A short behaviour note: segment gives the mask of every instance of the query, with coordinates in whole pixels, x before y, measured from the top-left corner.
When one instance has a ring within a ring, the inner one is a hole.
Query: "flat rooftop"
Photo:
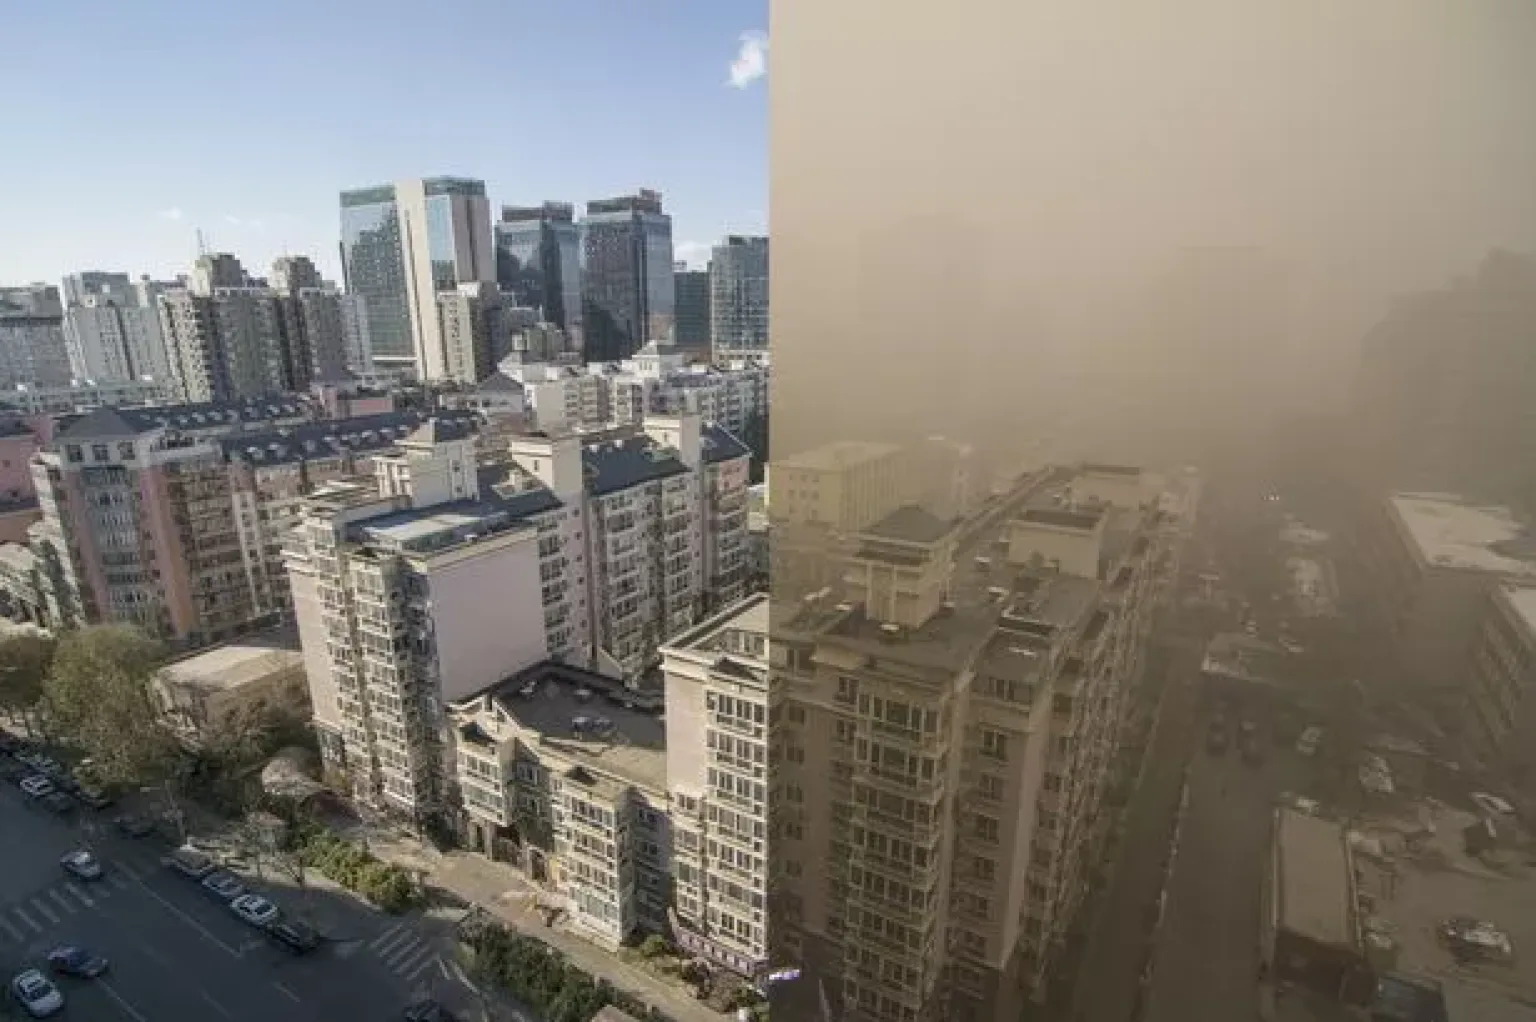
[[[357,529],[373,540],[408,552],[422,552],[440,549],[463,541],[469,534],[501,529],[509,521],[504,509],[489,501],[462,500],[419,508],[412,508],[391,513],[357,523]]]
[[[1359,947],[1354,919],[1350,857],[1344,828],[1336,822],[1288,809],[1280,809],[1276,818],[1278,916],[1280,927],[1322,945],[1354,949]]]
[[[1495,851],[1486,859],[1467,855],[1462,832],[1478,819],[1471,813],[1427,799],[1404,809],[1399,815],[1372,814],[1361,820],[1355,830],[1382,850],[1380,856],[1357,853],[1354,862],[1360,877],[1360,890],[1375,900],[1365,925],[1385,930],[1398,945],[1397,973],[1435,979],[1447,987],[1447,1002],[1468,1001],[1481,1005],[1472,1015],[1452,1015],[1451,1020],[1523,1018],[1509,1002],[1523,1002],[1528,1012],[1536,1000],[1536,878],[1525,854],[1514,848]],[[1487,922],[1508,936],[1514,952],[1511,961],[1459,963],[1435,932],[1442,923],[1458,917]],[[1410,833],[1417,836],[1412,847],[1405,839]]]
[[[491,693],[499,708],[521,726],[540,735],[540,747],[558,752],[573,763],[624,782],[664,792],[667,786],[664,716],[660,705],[647,709],[643,697],[610,680],[587,672],[544,663],[500,684]]]
[[[1536,584],[1527,586],[1513,586],[1504,588],[1503,593],[1517,617],[1523,621],[1526,627],[1532,634],[1536,636]]]
[[[1505,507],[1474,505],[1452,494],[1397,494],[1388,500],[1422,559],[1432,566],[1513,576],[1536,578],[1536,543],[1525,525]]]
[[[228,691],[255,682],[260,682],[274,675],[303,667],[303,656],[296,631],[286,630],[245,637],[200,652],[167,665],[163,670],[164,675],[175,684],[208,692]]]
[[[773,466],[789,469],[827,471],[841,470],[899,453],[903,449],[896,445],[881,443],[848,440],[835,442],[774,461]]]

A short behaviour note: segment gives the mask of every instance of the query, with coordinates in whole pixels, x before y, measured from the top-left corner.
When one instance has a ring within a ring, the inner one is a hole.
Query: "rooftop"
[[[711,464],[751,456],[751,449],[732,433],[715,423],[704,423],[701,428],[701,451],[704,462]]]
[[[431,553],[467,541],[474,537],[505,531],[517,522],[494,500],[459,500],[417,508],[409,508],[357,522],[354,529],[369,540],[404,553]]]
[[[209,693],[229,690],[266,679],[276,674],[303,669],[303,655],[295,632],[284,630],[245,637],[205,650],[169,664],[162,670],[168,680],[178,685]]]
[[[1502,589],[1503,595],[1518,618],[1524,622],[1526,629],[1536,637],[1536,586],[1507,586]]]
[[[644,435],[632,435],[615,439],[607,438],[583,446],[582,455],[587,477],[587,489],[592,496],[600,496],[685,473],[687,469],[679,459],[677,453],[656,443],[652,438]]]
[[[603,676],[545,661],[485,691],[502,713],[538,736],[541,748],[555,751],[578,765],[628,783],[659,791],[666,791],[665,725],[659,701],[650,707],[642,696]]]
[[[135,435],[163,428],[186,431],[242,428],[247,426],[284,421],[304,421],[313,417],[313,407],[304,399],[290,394],[225,403],[214,402],[178,405],[137,407],[102,407],[79,416],[61,418],[61,427],[57,435],[61,439],[93,439]]]
[[[779,468],[820,471],[835,471],[849,468],[900,453],[902,448],[891,444],[857,441],[839,441],[783,458],[776,463]]]
[[[1473,505],[1456,496],[1444,494],[1399,494],[1390,498],[1390,504],[1422,560],[1434,567],[1536,578],[1536,546],[1526,526],[1505,507]]]
[[[255,433],[241,433],[222,438],[219,442],[226,458],[261,465],[287,464],[333,457],[348,451],[358,453],[389,449],[412,436],[425,418],[419,411],[405,410],[352,418],[306,423]],[[455,423],[457,428],[470,430],[478,426],[478,418],[473,411],[444,411],[433,413],[437,419]]]
[[[865,529],[864,534],[873,538],[922,545],[930,545],[936,543],[952,531],[955,523],[941,519],[916,504],[909,504],[898,508],[884,518]]]
[[[1359,945],[1354,920],[1350,856],[1343,826],[1332,821],[1289,809],[1279,809],[1276,818],[1278,919],[1282,927],[1319,944],[1354,949]]]
[[[1202,673],[1263,685],[1276,685],[1288,682],[1291,678],[1297,658],[1282,647],[1239,633],[1220,633],[1213,637],[1207,646],[1202,664]]]

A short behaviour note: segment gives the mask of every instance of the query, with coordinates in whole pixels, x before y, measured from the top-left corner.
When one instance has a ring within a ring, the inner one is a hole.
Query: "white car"
[[[32,1018],[45,1018],[53,1015],[64,1007],[64,998],[58,988],[37,969],[29,969],[17,975],[10,984],[11,994]]]
[[[279,913],[277,906],[261,896],[246,894],[234,899],[230,904],[231,910],[244,921],[257,928],[264,928],[276,919]]]

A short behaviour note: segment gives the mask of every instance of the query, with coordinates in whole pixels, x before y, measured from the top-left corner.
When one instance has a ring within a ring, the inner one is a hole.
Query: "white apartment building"
[[[540,608],[538,532],[490,500],[481,500],[472,436],[441,421],[429,421],[403,443],[399,457],[375,459],[376,484],[334,483],[314,495],[286,553],[321,752],[329,768],[345,773],[359,799],[420,822],[450,815],[454,799],[452,747],[447,738],[446,704],[483,690],[546,656],[545,628]]]
[[[1086,892],[1085,864],[1094,861],[1108,822],[1100,811],[1157,591],[1163,536],[1156,507],[1077,503],[1059,476],[1029,481],[982,532],[908,505],[857,531],[836,584],[774,609],[774,864],[783,930],[769,935],[775,960],[802,964],[806,978],[775,996],[810,999],[773,1006],[791,1017],[814,1017],[821,994],[840,1004],[844,1020],[1013,1020],[1036,996]],[[977,555],[955,563],[962,534]]]
[[[0,405],[29,414],[64,414],[85,412],[102,406],[135,406],[160,404],[172,399],[174,387],[169,381],[154,379],[142,379],[133,381],[89,380],[76,380],[66,384],[54,386],[19,384],[12,389],[0,391]]]
[[[565,909],[578,931],[614,951],[635,932],[667,932],[670,885],[671,840],[667,806],[667,759],[659,707],[608,679],[562,665],[543,662],[451,706],[465,836],[473,849],[523,866],[541,889],[537,899],[543,906]]]
[[[770,867],[768,596],[760,594],[742,600],[672,641],[663,649],[667,731],[666,779],[672,815],[672,870],[677,942],[683,949],[746,977],[760,978],[770,965],[768,896]]]
[[[128,304],[123,295],[86,294],[66,311],[63,327],[72,371],[76,379],[115,382],[130,382],[148,377],[163,383],[171,379],[171,366],[161,329],[158,311],[154,308]]]

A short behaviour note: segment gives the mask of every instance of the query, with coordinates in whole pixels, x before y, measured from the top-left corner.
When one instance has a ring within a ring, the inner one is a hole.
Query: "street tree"
[[[177,759],[178,746],[172,734],[162,724],[151,687],[165,653],[160,644],[136,628],[126,625],[99,625],[72,631],[60,640],[44,689],[44,702],[51,721],[61,735],[91,758],[93,774],[103,783],[130,786],[167,782]]]
[[[36,730],[37,712],[43,696],[44,682],[48,675],[55,651],[55,643],[51,637],[34,633],[17,633],[0,640],[0,709],[13,719],[23,719],[30,733]]]

